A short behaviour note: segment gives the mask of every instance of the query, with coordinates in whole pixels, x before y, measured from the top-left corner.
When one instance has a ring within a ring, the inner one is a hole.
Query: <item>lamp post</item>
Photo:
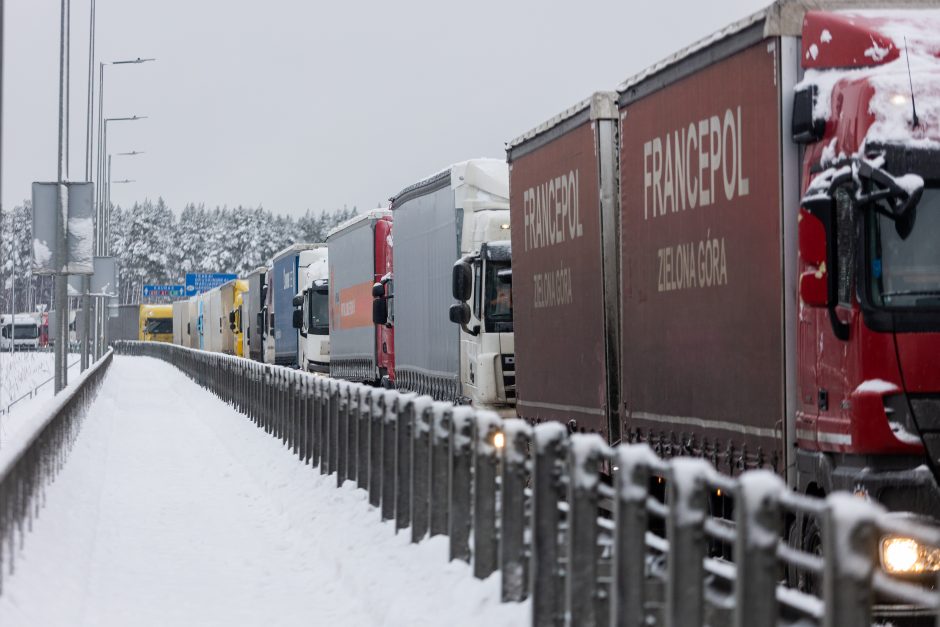
[[[99,176],[96,234],[97,244],[97,255],[102,256],[110,255],[110,244],[109,240],[110,228],[110,190],[109,186],[110,154],[108,159],[102,159],[104,166]],[[104,352],[106,344],[107,328],[107,309],[103,303],[96,315],[97,331],[96,329],[97,347],[96,354],[99,358]],[[100,130],[99,156],[107,155],[107,138],[108,124],[112,122],[133,121],[147,119],[147,116],[135,116],[123,117],[103,118]]]
[[[99,62],[99,92],[98,115],[98,167],[96,179],[98,183],[98,198],[95,205],[100,209],[101,205],[101,200],[100,187],[105,178],[106,174],[105,170],[106,166],[104,157],[106,153],[103,147],[105,128],[103,109],[105,67],[111,65],[134,65],[157,60],[153,58],[139,58],[133,59],[109,62]]]
[[[108,65],[139,64],[156,59],[138,59],[99,63],[98,141],[98,159],[95,192],[96,217],[95,221],[96,255],[103,255],[102,251],[108,249],[108,244],[103,239],[103,232],[101,205],[101,188],[104,178],[104,171],[102,155],[103,115],[104,69]],[[86,180],[92,180],[91,163],[94,157],[92,142],[94,110],[94,76],[93,72],[94,62],[96,19],[95,0],[90,0],[88,88],[88,99],[86,129],[86,151],[85,172]],[[84,276],[82,282],[83,300],[82,353],[81,370],[87,369],[90,353],[89,341],[91,332],[91,321],[90,276]],[[94,315],[95,326],[103,324],[106,319],[97,309]],[[103,346],[99,345],[95,352],[98,357],[103,353]],[[99,338],[99,329],[95,329],[95,337]]]

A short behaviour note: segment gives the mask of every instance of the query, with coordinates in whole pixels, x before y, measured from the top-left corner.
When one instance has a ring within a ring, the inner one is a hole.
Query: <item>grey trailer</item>
[[[396,388],[429,395],[439,400],[455,402],[459,393],[460,329],[449,320],[448,312],[452,301],[451,280],[453,264],[460,258],[460,236],[457,225],[462,223],[462,216],[458,217],[451,182],[452,169],[448,170],[404,189],[392,200],[395,246],[394,274],[395,278],[395,354]]]
[[[139,305],[135,304],[125,304],[115,306],[111,312],[117,311],[117,315],[108,317],[108,337],[111,342],[119,340],[138,340],[140,331],[139,322]]]

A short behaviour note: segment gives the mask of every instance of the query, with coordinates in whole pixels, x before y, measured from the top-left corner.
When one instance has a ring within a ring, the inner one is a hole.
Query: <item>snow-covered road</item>
[[[415,546],[388,523],[381,523],[362,490],[335,487],[335,477],[324,477],[289,454],[282,445],[166,363],[147,358],[116,357],[64,470],[47,492],[47,502],[16,561],[15,575],[6,578],[0,601],[0,624],[4,626],[249,625],[517,625],[529,622],[529,605],[500,604],[498,574],[483,582],[473,579],[468,565],[447,562],[446,539],[439,537]]]

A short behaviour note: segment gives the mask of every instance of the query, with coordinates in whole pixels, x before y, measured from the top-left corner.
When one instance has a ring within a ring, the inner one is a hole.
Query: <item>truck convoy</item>
[[[328,313],[328,318],[322,318],[325,333],[329,333],[331,350],[329,369],[333,377],[393,387],[395,383],[393,314],[390,306],[393,302],[392,279],[392,215],[389,209],[375,209],[341,224],[328,233],[326,241],[329,252],[329,277],[330,295],[323,305],[323,313]]]
[[[940,13],[893,8],[889,11],[819,11],[817,2],[778,2],[626,80],[615,93],[599,93],[509,144],[519,415],[532,420],[565,420],[573,430],[602,432],[610,441],[648,442],[660,455],[701,455],[729,474],[760,467],[775,469],[798,491],[817,495],[843,489],[874,498],[890,508],[940,518],[940,246],[940,161],[938,117]],[[819,542],[819,527],[807,520],[792,525],[790,537],[810,550]],[[919,558],[906,565],[885,562],[889,572],[931,570],[930,550],[919,547]]]
[[[439,173],[404,189],[392,199],[395,249],[394,269],[395,387],[431,396],[439,400],[467,403],[513,415],[514,411],[514,355],[509,277],[505,271],[510,268],[508,171],[504,160],[476,159],[450,166]],[[459,292],[461,303],[451,309],[452,297]]]
[[[400,191],[386,210],[376,210],[336,228],[323,245],[293,245],[248,279],[249,318],[262,345],[249,338],[247,355],[271,363],[321,368],[327,354],[333,376],[381,384],[539,421],[563,421],[572,431],[601,433],[609,442],[648,442],[661,456],[703,456],[726,474],[764,467],[781,474],[795,490],[817,496],[844,489],[879,501],[890,509],[940,518],[940,226],[940,12],[920,10],[936,2],[891,3],[889,11],[851,10],[848,3],[781,0],[626,80],[615,91],[598,93],[507,144],[507,162],[479,159],[459,163]],[[939,550],[917,546],[917,560],[902,564],[883,554],[886,571],[904,574],[940,570]],[[820,526],[808,517],[791,520],[790,541],[812,551],[820,545]],[[323,327],[323,296],[328,301],[329,326]]]

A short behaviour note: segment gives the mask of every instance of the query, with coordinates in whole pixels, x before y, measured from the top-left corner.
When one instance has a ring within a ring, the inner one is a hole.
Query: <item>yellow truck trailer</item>
[[[139,312],[139,340],[144,341],[151,341],[173,343],[173,307],[169,304],[163,305],[141,305]]]

